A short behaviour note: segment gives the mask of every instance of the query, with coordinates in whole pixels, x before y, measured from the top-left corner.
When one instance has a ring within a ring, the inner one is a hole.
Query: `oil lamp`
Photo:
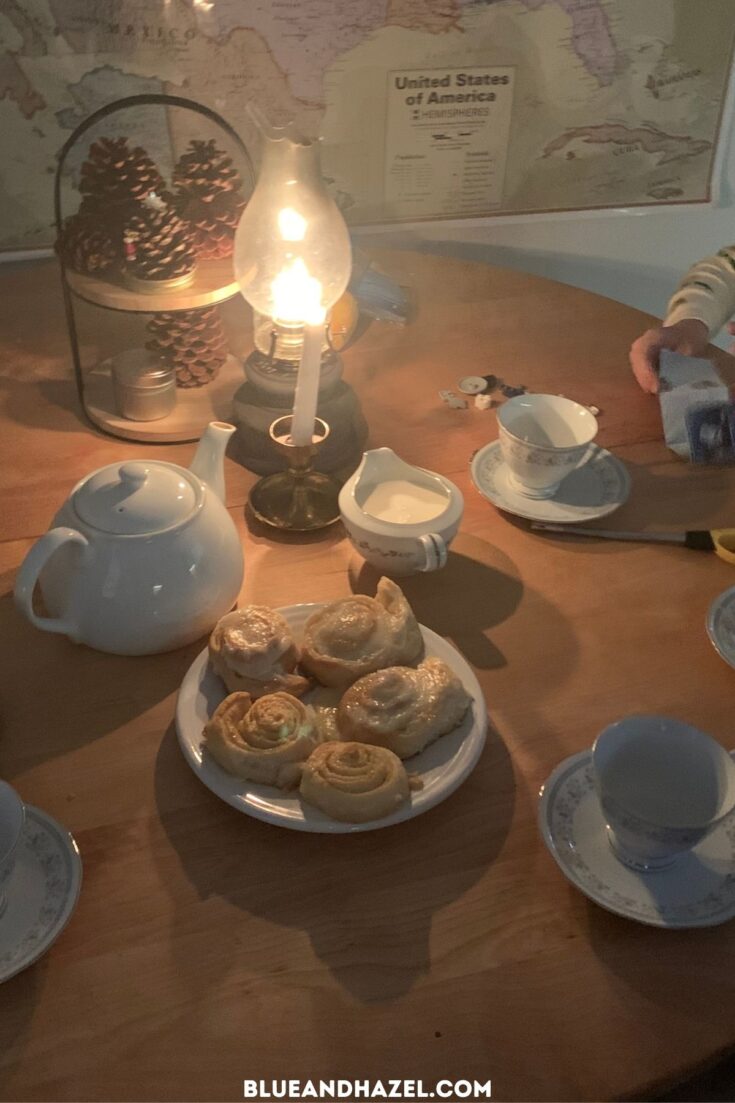
[[[251,507],[262,520],[282,528],[305,529],[320,527],[336,519],[339,483],[312,470],[311,461],[334,427],[316,421],[321,386],[335,382],[328,374],[341,376],[341,366],[327,356],[324,374],[321,357],[327,345],[326,328],[328,312],[348,287],[351,269],[351,246],[347,228],[320,175],[319,146],[289,128],[263,130],[264,146],[262,165],[255,190],[236,231],[234,250],[235,275],[243,296],[253,308],[255,351],[245,364],[249,387],[270,396],[259,404],[274,407],[294,403],[291,417],[271,418],[268,428],[270,448],[286,460],[288,469],[260,481],[251,495]],[[252,438],[252,396],[246,387],[236,397],[236,409],[245,439]],[[289,458],[289,449],[299,450],[296,468]]]

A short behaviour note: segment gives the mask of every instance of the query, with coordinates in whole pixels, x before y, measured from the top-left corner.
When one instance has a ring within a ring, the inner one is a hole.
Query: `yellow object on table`
[[[360,315],[358,303],[350,292],[345,292],[332,309],[328,324],[328,337],[332,348],[338,352],[345,348],[351,340],[357,327]]]

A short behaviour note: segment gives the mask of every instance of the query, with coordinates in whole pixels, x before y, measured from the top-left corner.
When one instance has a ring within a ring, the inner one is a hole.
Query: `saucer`
[[[7,907],[0,920],[0,982],[7,980],[33,963],[44,953],[65,927],[75,908],[82,881],[82,865],[77,846],[71,835],[47,814],[32,806],[25,805],[26,818],[18,849],[16,864],[7,888]]]
[[[509,480],[509,471],[502,459],[499,442],[495,441],[478,450],[471,462],[471,478],[481,494],[500,509],[530,520],[560,523],[578,523],[603,517],[613,512],[627,500],[630,490],[630,477],[623,463],[609,451],[592,444],[590,457],[584,465],[570,473],[560,485],[554,497],[545,499],[531,499],[513,488]]]
[[[591,751],[586,751],[562,761],[541,788],[538,810],[539,826],[546,845],[562,871],[575,887],[605,909],[645,924],[668,928],[712,927],[735,916],[735,822],[731,819],[715,829],[694,849],[679,856],[673,865],[661,871],[639,873],[623,865],[616,857],[609,842],[604,818],[594,786]]]
[[[712,603],[708,612],[706,624],[707,632],[711,642],[718,653],[731,667],[735,667],[735,587],[731,587],[720,594]]]

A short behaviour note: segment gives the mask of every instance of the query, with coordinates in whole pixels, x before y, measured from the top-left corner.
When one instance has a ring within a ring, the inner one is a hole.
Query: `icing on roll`
[[[318,745],[322,737],[312,708],[287,693],[279,692],[264,696],[254,702],[248,693],[236,692],[227,697],[218,707],[204,729],[205,745],[211,755],[227,772],[246,780],[287,789],[298,785],[303,763]]]
[[[300,697],[309,687],[308,679],[294,673],[299,657],[299,652],[288,624],[283,616],[275,610],[262,606],[250,605],[227,614],[219,620],[210,637],[209,652],[212,667],[224,682],[229,692],[248,692],[253,698],[280,691]]]
[[[425,659],[417,668],[396,666],[374,672],[358,680],[344,695],[338,707],[337,724],[341,738],[386,747],[403,760],[418,753],[436,739],[454,729],[464,717],[471,700],[459,679],[447,664],[437,658]]]
[[[423,648],[421,633],[413,613],[400,588],[387,578],[381,578],[378,584],[376,598],[358,595],[331,603],[308,619],[305,626],[301,660],[302,666],[324,685],[341,687],[350,685],[364,675],[390,665],[413,662],[421,655]]]
[[[385,748],[353,742],[329,742],[319,746],[304,765],[300,785],[302,799],[318,808],[333,819],[349,823],[362,823],[380,819],[394,812],[409,799],[410,789],[408,776],[402,763],[397,756]]]

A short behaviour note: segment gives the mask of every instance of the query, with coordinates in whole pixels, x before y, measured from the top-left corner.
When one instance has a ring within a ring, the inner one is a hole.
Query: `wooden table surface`
[[[467,468],[472,451],[497,435],[492,412],[450,410],[437,396],[464,375],[491,372],[539,391],[559,392],[602,408],[599,440],[628,464],[634,489],[614,523],[626,529],[702,527],[735,522],[735,471],[689,469],[664,448],[657,402],[636,389],[627,365],[627,346],[649,324],[646,316],[612,301],[529,275],[413,253],[381,254],[382,266],[416,289],[418,320],[406,329],[377,324],[346,354],[347,375],[363,402],[374,446],[391,445],[407,460],[438,470],[459,484],[467,502],[463,525],[443,573],[406,579],[405,590],[421,621],[449,639],[471,662],[485,692],[492,728],[479,766],[458,793],[423,817],[384,832],[334,838],[296,834],[248,819],[217,799],[193,775],[178,749],[172,720],[177,687],[200,645],[148,659],[110,657],[35,630],[15,612],[10,595],[17,566],[78,478],[103,464],[152,452],[93,432],[81,419],[71,376],[55,266],[50,262],[0,272],[2,597],[0,772],[25,798],[60,819],[76,835],[84,861],[84,887],[72,922],[44,959],[0,988],[0,1093],[10,1100],[236,1100],[245,1078],[352,1078],[491,1079],[496,1100],[592,1100],[647,1095],[735,1044],[735,925],[680,933],[647,928],[606,913],[566,883],[541,841],[535,822],[538,786],[561,759],[590,745],[599,729],[627,712],[664,712],[697,724],[732,747],[734,675],[707,641],[703,619],[713,597],[735,581],[731,568],[715,557],[674,548],[546,540],[498,512],[474,491]],[[242,600],[282,605],[374,591],[375,579],[338,528],[316,539],[276,541],[245,526],[242,509],[253,476],[227,461],[228,505],[242,532],[246,563]],[[193,445],[155,448],[155,456],[188,464]]]

